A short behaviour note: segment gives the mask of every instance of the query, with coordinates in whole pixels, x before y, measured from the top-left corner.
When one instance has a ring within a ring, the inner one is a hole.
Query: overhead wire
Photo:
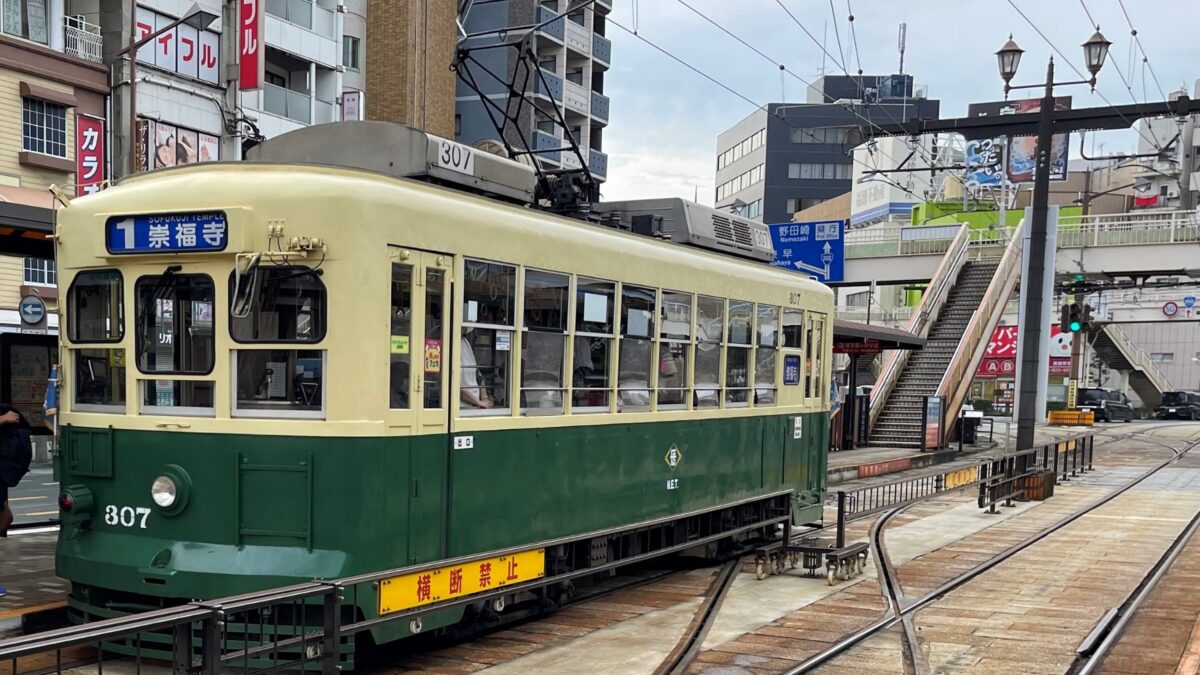
[[[839,55],[843,56],[845,59],[845,53],[840,36],[840,30],[838,27],[838,18],[836,15],[836,10],[834,4],[834,0],[829,0],[831,15],[835,32],[835,36],[838,46]]]
[[[757,109],[767,112],[768,108],[719,80],[654,42],[639,34],[610,17],[608,23],[632,36],[666,57],[721,88],[727,92],[751,105]],[[919,199],[924,200],[924,196],[916,194],[906,187],[899,185],[885,177],[878,180],[889,183],[901,190]],[[790,128],[799,130],[815,140],[820,140],[807,129],[796,126],[785,118],[781,120]],[[860,160],[851,157],[852,162],[859,164],[869,171],[874,169]]]
[[[1132,100],[1135,104],[1139,102],[1131,84],[1132,74],[1132,69],[1130,69],[1130,78],[1128,79],[1115,59],[1110,59],[1113,67],[1116,71],[1122,83],[1130,95]],[[1094,19],[1084,0],[1079,0],[1082,8],[1089,21],[1098,33],[1100,29],[1099,25]],[[1153,125],[1147,124],[1148,130],[1153,139],[1154,146],[1158,149],[1162,149],[1162,144],[1155,131]]]
[[[1090,80],[1074,64],[1041,29],[1036,23],[1032,21],[1020,7],[1012,0],[1007,0],[1009,4],[1022,18],[1063,61],[1083,80]],[[1152,144],[1158,150],[1163,150],[1152,138],[1148,137],[1144,131],[1137,127],[1125,115],[1118,113],[1122,120],[1128,124],[1129,128],[1135,129],[1140,136]],[[1099,89],[1093,89],[1093,93],[1097,95],[1110,107],[1116,107]]]
[[[1132,22],[1123,0],[1118,0],[1119,5],[1130,29],[1134,41],[1142,55],[1143,61],[1149,69],[1151,75],[1164,101],[1167,101],[1167,96],[1161,85],[1145,50],[1141,42],[1140,37]]]

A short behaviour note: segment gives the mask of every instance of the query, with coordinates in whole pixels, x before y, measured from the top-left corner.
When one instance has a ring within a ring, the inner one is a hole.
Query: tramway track
[[[683,675],[699,651],[705,637],[715,621],[721,605],[741,570],[744,560],[741,556],[725,563],[710,585],[689,626],[676,645],[655,671],[653,675]]]

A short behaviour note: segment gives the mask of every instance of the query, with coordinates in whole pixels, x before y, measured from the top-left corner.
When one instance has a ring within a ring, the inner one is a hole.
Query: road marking
[[[43,486],[57,486],[59,482],[48,482],[46,483],[42,483]]]
[[[7,500],[10,502],[23,501],[36,500],[40,500],[48,498],[44,496],[39,496],[37,497],[11,497]]]
[[[1126,521],[1144,521],[1167,522],[1172,522],[1176,523],[1183,522],[1188,522],[1190,518],[1167,518],[1144,516],[1116,515],[1085,514],[1084,518],[1110,519]]]
[[[55,511],[36,512],[30,513],[23,513],[19,515],[32,516],[41,516],[58,515],[59,511],[55,510]]]

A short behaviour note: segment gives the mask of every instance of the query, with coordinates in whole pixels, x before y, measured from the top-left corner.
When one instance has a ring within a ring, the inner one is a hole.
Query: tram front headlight
[[[151,496],[156,505],[164,509],[168,509],[175,505],[178,495],[178,488],[175,481],[170,477],[165,475],[161,475],[154,480],[151,489]]]

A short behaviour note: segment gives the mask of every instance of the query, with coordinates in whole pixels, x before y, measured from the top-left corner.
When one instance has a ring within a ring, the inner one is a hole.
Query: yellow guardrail
[[[1053,411],[1049,413],[1048,422],[1049,426],[1092,426],[1094,422],[1094,415],[1092,411]]]

